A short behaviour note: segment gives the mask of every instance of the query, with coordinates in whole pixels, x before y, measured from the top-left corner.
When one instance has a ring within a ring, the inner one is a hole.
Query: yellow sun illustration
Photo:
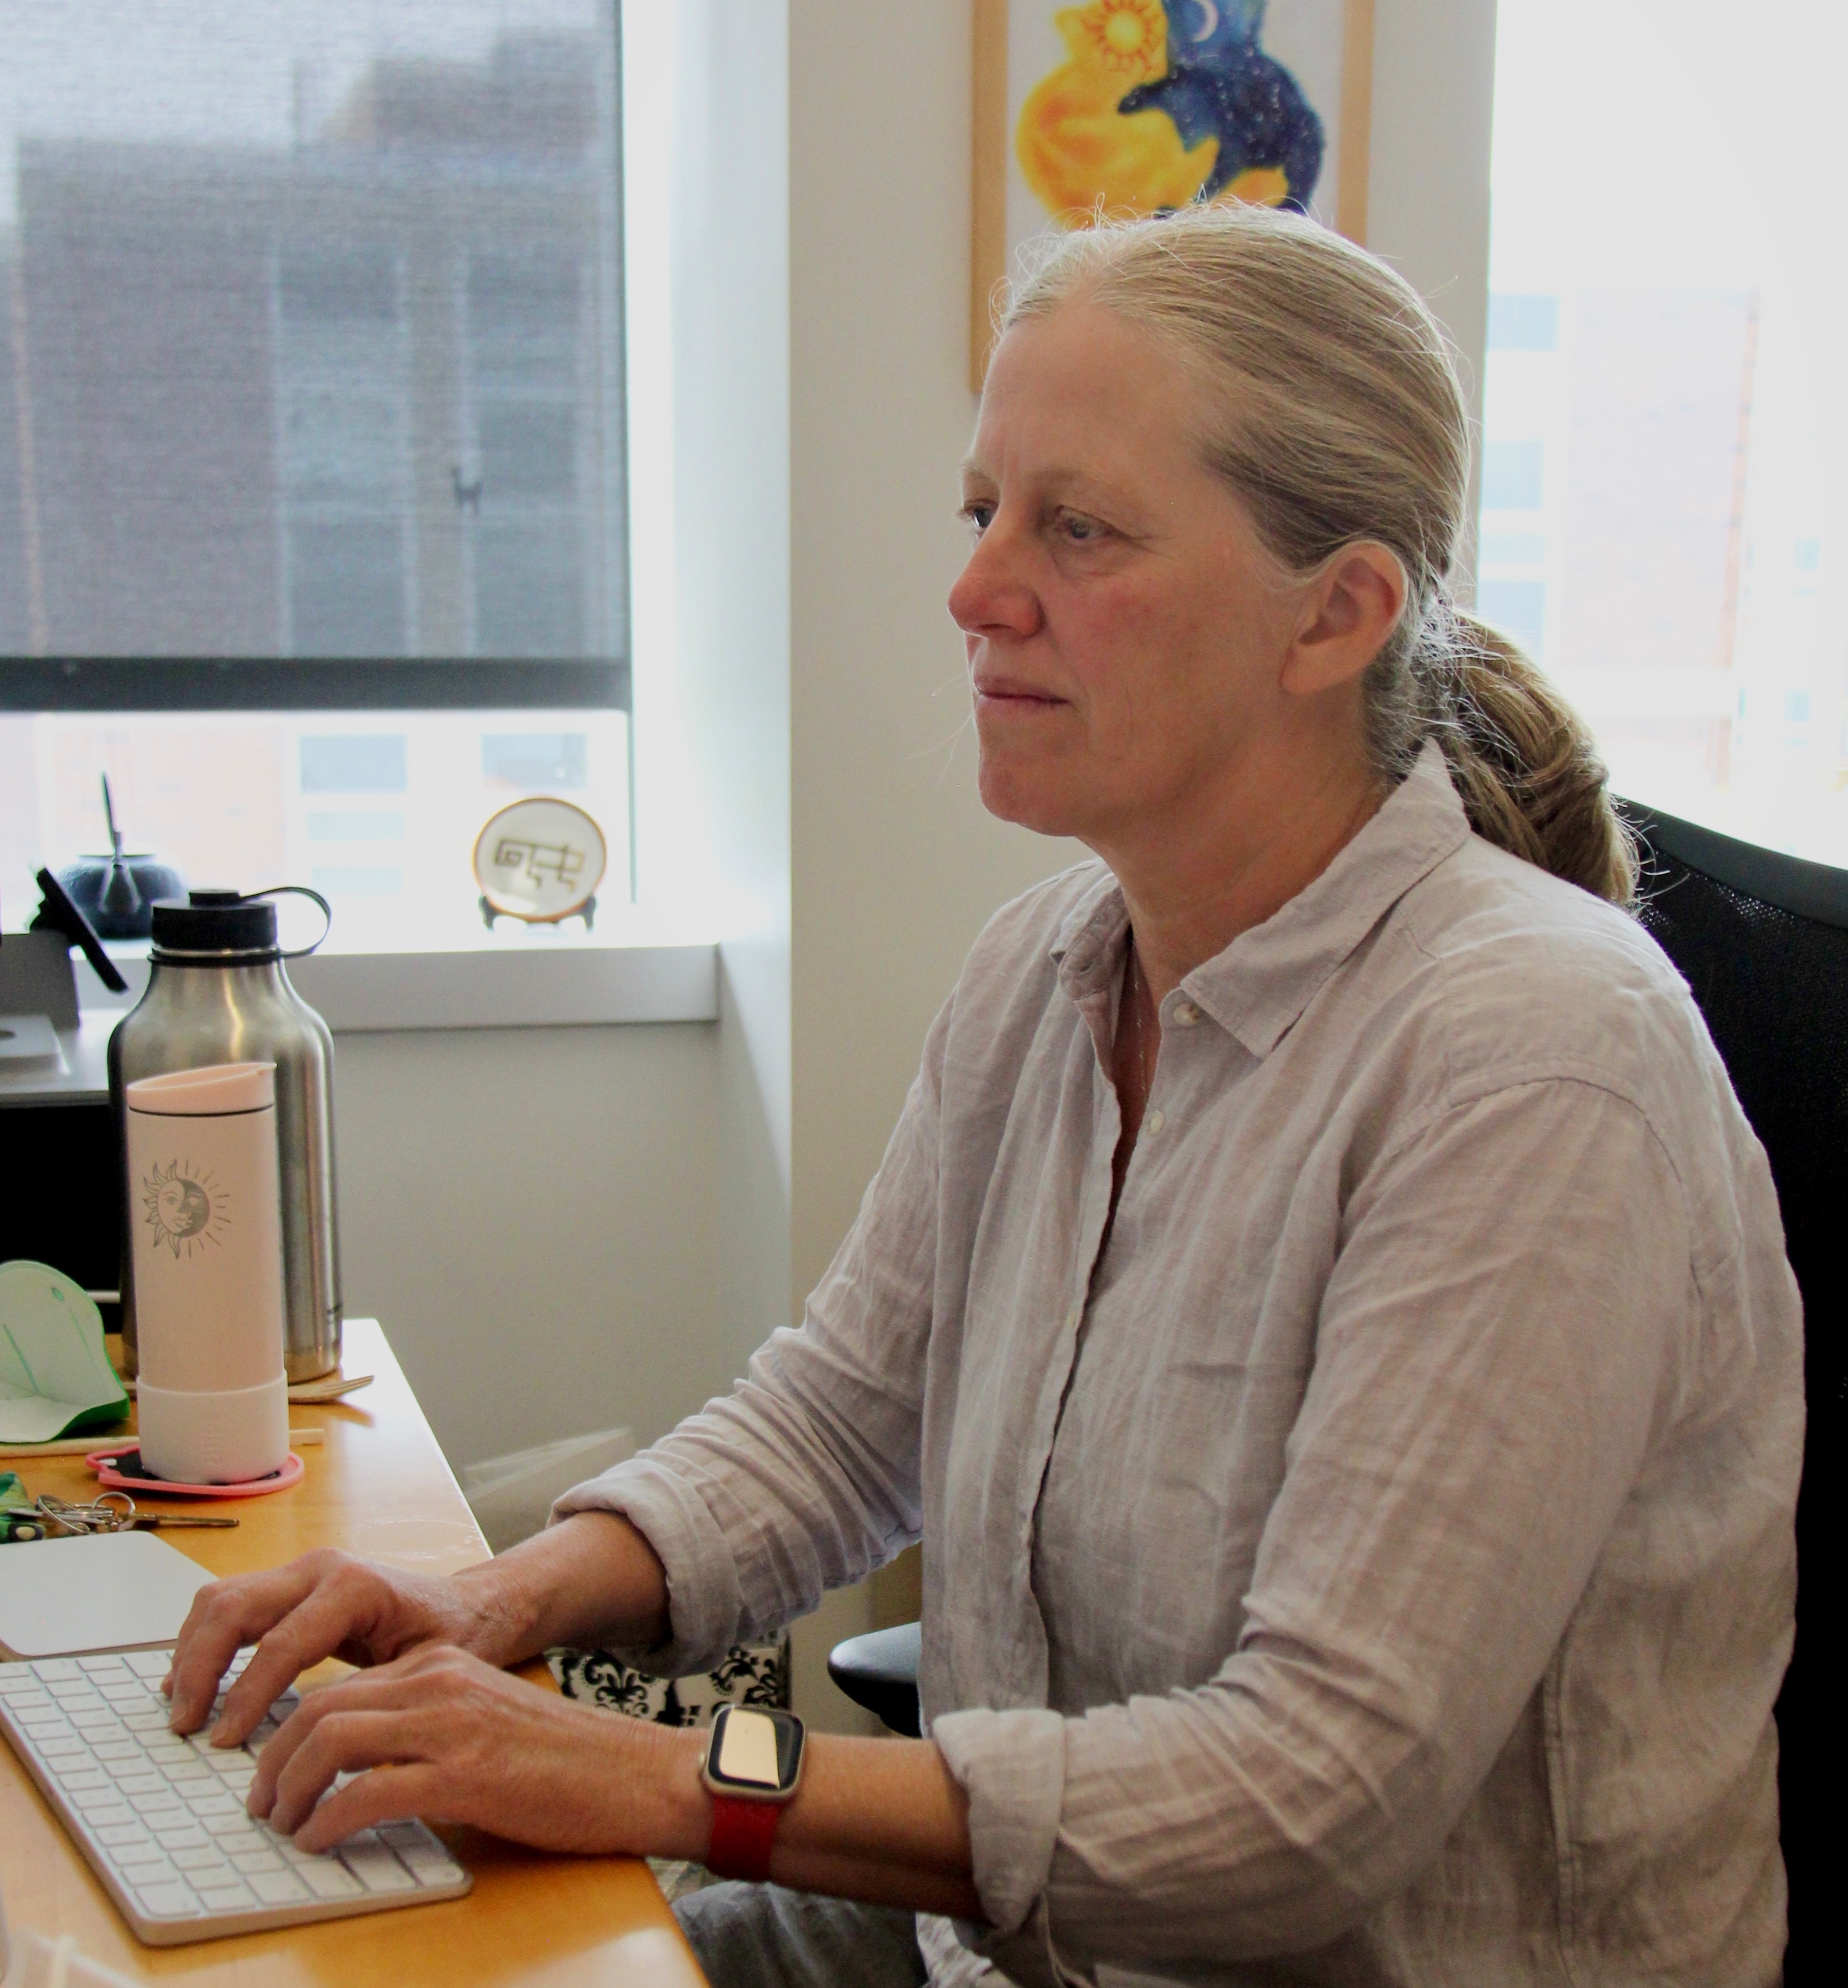
[[[177,1259],[208,1244],[218,1245],[228,1229],[228,1194],[208,1172],[198,1175],[176,1158],[164,1167],[157,1164],[142,1182],[145,1222],[153,1230],[152,1246],[166,1245]]]
[[[1133,74],[1138,79],[1161,73],[1166,39],[1166,19],[1159,0],[1100,0],[1079,13],[1079,22],[1104,66]]]

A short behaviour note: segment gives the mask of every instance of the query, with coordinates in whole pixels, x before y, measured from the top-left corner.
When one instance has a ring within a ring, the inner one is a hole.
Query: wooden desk
[[[12,1753],[0,1743],[0,1874],[13,1929],[76,1935],[81,1952],[137,1980],[186,1983],[191,1988],[400,1988],[439,1980],[445,1988],[700,1988],[704,1980],[645,1865],[633,1859],[576,1859],[540,1855],[467,1830],[442,1831],[475,1879],[467,1899],[160,1950],[136,1942]],[[488,1557],[482,1537],[377,1323],[346,1321],[344,1371],[376,1374],[374,1384],[341,1404],[291,1406],[292,1424],[325,1427],[326,1446],[305,1449],[306,1479],[293,1489],[224,1506],[243,1521],[235,1531],[177,1531],[160,1535],[220,1576],[271,1567],[314,1546],[331,1544],[403,1567],[448,1573]],[[32,1491],[79,1499],[95,1487],[80,1458],[8,1459]],[[139,1499],[153,1509],[179,1509],[184,1502]]]

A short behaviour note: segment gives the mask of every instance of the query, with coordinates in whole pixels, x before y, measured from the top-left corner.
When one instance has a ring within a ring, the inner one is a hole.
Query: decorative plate
[[[580,807],[558,799],[539,796],[515,802],[492,816],[477,837],[473,858],[474,873],[486,904],[493,911],[530,922],[554,922],[579,913],[590,903],[607,867],[607,850],[603,833],[593,818]]]

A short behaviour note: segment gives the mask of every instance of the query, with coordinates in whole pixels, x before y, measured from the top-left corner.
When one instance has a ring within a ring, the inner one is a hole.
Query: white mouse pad
[[[176,1639],[197,1591],[215,1577],[204,1568],[150,1533],[125,1532],[0,1545],[0,1644],[10,1655],[23,1658],[82,1655],[171,1643]]]

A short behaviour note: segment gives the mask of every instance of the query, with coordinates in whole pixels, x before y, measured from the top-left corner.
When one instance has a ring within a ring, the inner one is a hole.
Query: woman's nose
[[[954,619],[965,634],[979,636],[995,634],[1023,637],[1035,632],[1042,618],[1036,593],[1022,570],[1018,547],[1011,545],[1008,535],[992,522],[975,543],[965,568],[950,591],[948,605]]]

